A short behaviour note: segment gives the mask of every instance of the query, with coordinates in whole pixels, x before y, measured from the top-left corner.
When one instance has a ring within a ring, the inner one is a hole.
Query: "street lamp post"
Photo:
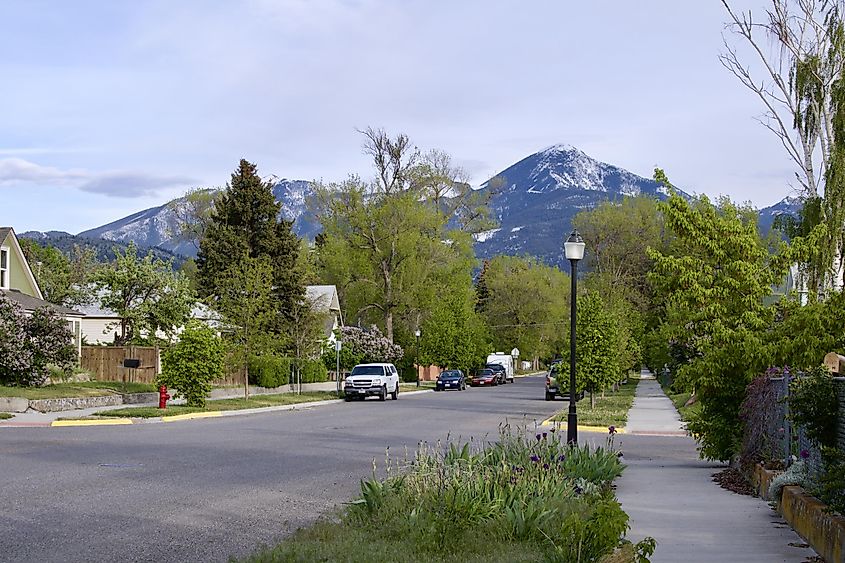
[[[420,385],[420,379],[418,359],[419,359],[419,341],[421,334],[421,332],[418,328],[415,332],[416,342],[415,358],[416,380],[416,386],[419,387]]]
[[[336,360],[336,370],[337,392],[339,396],[341,389],[341,380],[340,363],[340,359],[339,355],[342,348],[342,344],[340,339],[335,340]]]
[[[564,244],[565,254],[571,265],[571,319],[570,342],[570,370],[569,409],[567,423],[567,443],[571,445],[577,445],[578,441],[577,434],[576,387],[576,316],[577,294],[577,264],[584,256],[585,244],[576,229],[571,234]]]

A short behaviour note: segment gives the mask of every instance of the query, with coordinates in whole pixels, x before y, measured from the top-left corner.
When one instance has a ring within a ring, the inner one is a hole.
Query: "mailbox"
[[[131,368],[136,369],[140,367],[140,359],[130,359],[128,358],[123,360],[123,367],[126,368]]]

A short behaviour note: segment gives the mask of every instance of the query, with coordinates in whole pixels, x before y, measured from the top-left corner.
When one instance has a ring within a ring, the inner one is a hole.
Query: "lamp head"
[[[415,332],[415,336],[418,338],[420,337],[421,333],[421,332],[418,328]]]
[[[564,244],[565,256],[568,260],[573,260],[575,261],[583,259],[585,247],[585,244],[577,230],[573,230],[569,237]]]

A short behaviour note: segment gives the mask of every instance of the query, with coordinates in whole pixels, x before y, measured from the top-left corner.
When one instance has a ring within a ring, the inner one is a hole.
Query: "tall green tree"
[[[458,213],[457,209],[470,205],[470,198],[455,204],[455,194],[462,193],[459,171],[442,152],[422,156],[405,135],[389,136],[383,130],[365,129],[365,152],[371,155],[376,174],[372,182],[353,176],[338,184],[320,185],[316,191],[324,233],[317,241],[318,267],[324,281],[338,286],[346,320],[351,323],[378,324],[391,342],[397,340],[408,344],[431,310],[438,295],[451,290],[451,286],[465,287],[475,263],[469,229],[483,221],[480,215],[459,225],[465,228],[453,229],[450,220]]]
[[[482,304],[481,313],[491,328],[493,343],[497,350],[508,351],[515,347],[520,350],[523,358],[539,359],[548,357],[561,348],[567,326],[569,295],[569,277],[558,269],[541,263],[537,259],[505,256],[498,256],[490,260],[484,278],[488,296]]]
[[[618,327],[599,294],[590,293],[578,298],[576,317],[576,381],[578,388],[590,392],[591,409],[595,407],[595,393],[604,390],[620,380],[622,375],[621,356],[619,348],[619,340]],[[569,363],[570,348],[564,345],[562,367]]]
[[[649,289],[646,276],[652,267],[652,261],[647,251],[648,248],[660,249],[664,248],[664,228],[662,215],[656,199],[646,196],[626,197],[620,202],[607,201],[592,209],[579,212],[573,220],[573,225],[581,234],[589,250],[584,257],[591,272],[599,275],[605,282],[607,287],[619,292],[642,310],[648,309]]]
[[[704,196],[692,202],[674,194],[662,206],[667,225],[675,238],[672,249],[664,252],[653,249],[649,251],[655,267],[649,277],[658,292],[665,296],[665,318],[659,334],[688,351],[685,361],[677,370],[676,384],[697,392],[702,408],[700,414],[691,421],[688,427],[699,440],[702,456],[715,459],[728,459],[736,451],[740,438],[739,410],[747,383],[769,363],[762,334],[773,319],[773,310],[762,301],[785,276],[796,249],[782,243],[777,254],[771,254],[757,232],[756,214],[725,199],[714,205]]]
[[[138,256],[137,248],[132,241],[124,253],[115,247],[116,261],[99,269],[94,275],[92,280],[98,292],[101,307],[116,313],[120,318],[115,344],[121,345],[144,338],[155,338],[159,330],[169,337],[187,322],[195,302],[195,295],[191,289],[188,280],[181,274],[172,270],[172,263],[164,261],[149,253],[142,258]]]
[[[272,283],[273,269],[268,256],[254,257],[243,255],[232,261],[229,267],[220,274],[219,287],[221,292],[214,297],[214,306],[222,315],[227,326],[226,331],[233,345],[229,352],[230,363],[244,369],[244,397],[249,398],[249,362],[252,355],[273,350],[278,345],[273,337],[270,329],[276,322],[279,313],[276,307]]]
[[[20,238],[19,243],[32,269],[45,300],[55,304],[71,307],[87,303],[92,299],[91,288],[89,282],[97,263],[94,249],[75,246],[70,258],[51,245],[42,245],[32,239]]]
[[[422,365],[436,365],[443,368],[460,369],[467,373],[484,363],[486,356],[491,350],[486,327],[482,319],[474,309],[474,296],[472,290],[463,292],[457,291],[442,295],[421,327],[421,336],[418,363]]]
[[[280,218],[280,205],[273,194],[272,184],[261,179],[254,164],[241,160],[224,192],[215,200],[210,220],[206,226],[197,259],[197,285],[201,296],[215,301],[231,290],[225,284],[231,279],[222,275],[246,257],[266,260],[271,270],[273,305],[278,314],[274,332],[283,333],[285,322],[291,322],[291,313],[304,297],[304,287],[298,261],[300,245],[299,240],[292,230],[292,223]]]

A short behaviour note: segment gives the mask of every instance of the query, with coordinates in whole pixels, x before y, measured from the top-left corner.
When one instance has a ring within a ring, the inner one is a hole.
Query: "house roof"
[[[79,307],[86,317],[95,317],[120,319],[120,315],[110,309],[102,308],[98,301],[100,295],[97,295],[93,303],[85,305]],[[217,313],[204,304],[199,302],[195,304],[190,313],[190,317],[195,319],[220,321],[220,317]]]
[[[40,308],[46,307],[51,309],[62,316],[67,316],[84,317],[84,313],[62,306],[53,304],[38,298],[27,295],[17,290],[12,289],[10,290],[0,290],[4,295],[27,311],[33,311]]]
[[[309,301],[313,303],[319,311],[324,312],[331,312],[329,311],[339,312],[340,308],[336,285],[310,285],[306,287],[306,295]]]
[[[43,299],[43,294],[19,243],[12,227],[0,227],[0,245],[10,240],[12,247],[19,257],[22,262],[24,273],[35,292],[35,298]]]

